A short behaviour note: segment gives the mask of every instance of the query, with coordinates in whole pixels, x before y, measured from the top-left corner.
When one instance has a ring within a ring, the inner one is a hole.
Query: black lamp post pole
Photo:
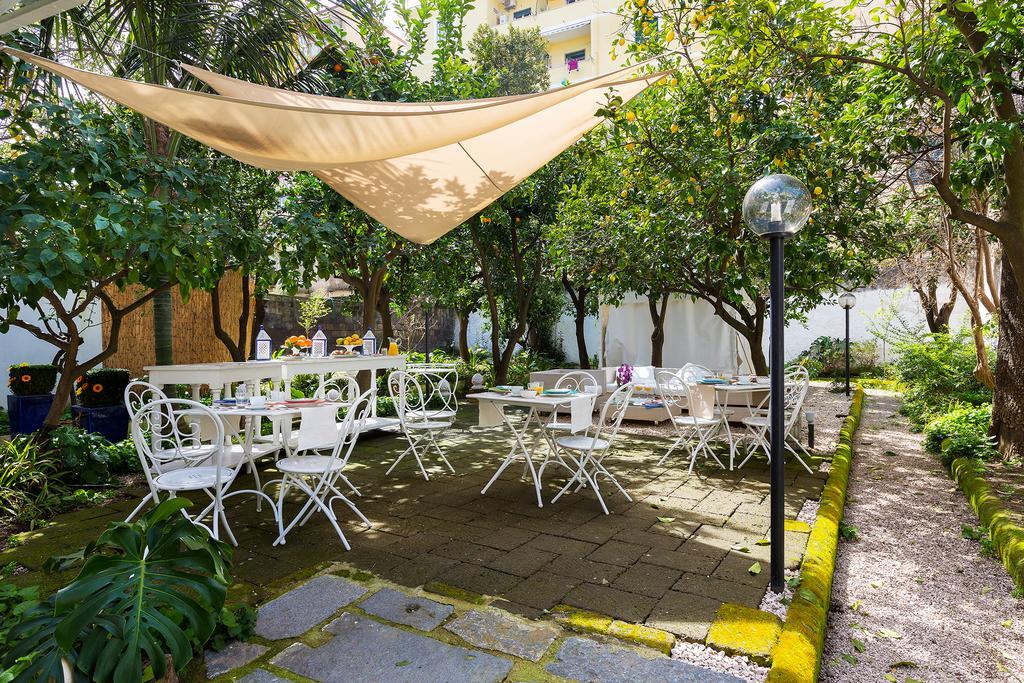
[[[425,328],[424,331],[424,348],[425,362],[430,363],[429,335],[430,321],[430,308],[424,303]]]
[[[850,307],[844,307],[845,313],[845,392],[846,398],[850,396]]]
[[[771,590],[777,593],[782,592],[784,585],[784,568],[785,564],[784,539],[785,506],[784,499],[784,369],[784,236],[780,231],[770,236],[770,440],[771,451],[770,472],[770,513],[771,519],[770,542]]]

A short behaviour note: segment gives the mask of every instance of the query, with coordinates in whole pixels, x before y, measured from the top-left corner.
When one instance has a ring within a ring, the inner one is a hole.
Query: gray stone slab
[[[433,630],[455,610],[452,606],[421,597],[411,596],[389,588],[383,588],[358,605],[365,611],[389,621],[406,625],[425,631]]]
[[[254,643],[246,643],[235,641],[220,651],[207,650],[204,657],[206,668],[206,674],[208,678],[213,678],[245,665],[267,652],[267,647]]]
[[[546,666],[547,672],[570,679],[598,683],[634,683],[638,681],[657,681],[667,683],[741,683],[742,679],[731,675],[709,671],[693,665],[664,657],[646,659],[633,650],[621,646],[606,644],[579,637],[573,637],[566,640],[556,656],[556,661]]]
[[[324,629],[335,636],[316,649],[301,643],[294,644],[275,657],[273,663],[297,674],[326,683],[345,683],[386,681],[390,683],[418,683],[434,681],[477,683],[502,681],[511,669],[512,661],[497,656],[450,645],[428,637],[383,624],[366,617],[345,613]]]
[[[474,646],[495,650],[533,661],[538,661],[561,632],[560,628],[550,623],[529,623],[510,615],[495,611],[471,610],[445,626],[446,629],[458,635]]]
[[[242,678],[238,679],[237,683],[291,683],[291,682],[264,669],[256,669]]]
[[[367,592],[365,587],[340,577],[326,575],[318,577],[307,583],[284,594],[260,607],[255,632],[259,636],[273,640],[299,636],[329,617],[341,608],[349,604]]]

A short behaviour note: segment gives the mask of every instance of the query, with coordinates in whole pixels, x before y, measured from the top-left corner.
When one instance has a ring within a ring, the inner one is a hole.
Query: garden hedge
[[[50,364],[32,365],[25,363],[9,366],[9,387],[12,394],[20,396],[28,396],[49,394],[54,388],[59,369],[54,365]]]
[[[80,404],[89,407],[95,407],[119,405],[124,401],[124,391],[130,381],[130,373],[127,369],[103,368],[88,372],[78,379],[76,391]]]
[[[1018,587],[1024,587],[1024,528],[1015,521],[979,471],[977,461],[967,458],[956,458],[951,465],[951,473],[953,478],[964,493],[983,525],[988,528],[997,554]]]
[[[853,438],[860,421],[864,398],[864,388],[857,385],[849,413],[841,430],[830,473],[821,497],[819,510],[808,540],[807,548],[801,566],[801,584],[788,608],[787,617],[772,657],[772,664],[767,680],[773,682],[796,683],[812,683],[817,680],[820,667],[839,536],[839,525],[842,520],[853,455]]]

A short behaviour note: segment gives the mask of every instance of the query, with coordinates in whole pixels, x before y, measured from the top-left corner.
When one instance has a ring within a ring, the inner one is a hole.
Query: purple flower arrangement
[[[616,378],[620,386],[630,383],[633,377],[633,367],[628,364],[623,364],[616,369]]]

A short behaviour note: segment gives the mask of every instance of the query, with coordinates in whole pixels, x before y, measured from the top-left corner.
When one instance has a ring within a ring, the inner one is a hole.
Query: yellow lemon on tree
[[[628,111],[625,116],[626,120],[629,121],[634,121],[636,118],[636,114],[632,111]]]
[[[693,205],[695,202],[695,198],[691,195],[687,195],[687,200],[688,204]]]
[[[821,195],[823,191],[821,187],[820,186],[816,186],[813,191],[815,196],[819,196]]]
[[[634,151],[635,147],[635,143],[631,142],[630,142],[626,144],[626,149],[631,152]]]
[[[679,128],[678,124],[673,123],[670,128],[670,132],[674,134],[679,132]]]
[[[671,42],[675,39],[675,35],[674,31],[670,30],[666,34],[665,38],[666,42]]]

